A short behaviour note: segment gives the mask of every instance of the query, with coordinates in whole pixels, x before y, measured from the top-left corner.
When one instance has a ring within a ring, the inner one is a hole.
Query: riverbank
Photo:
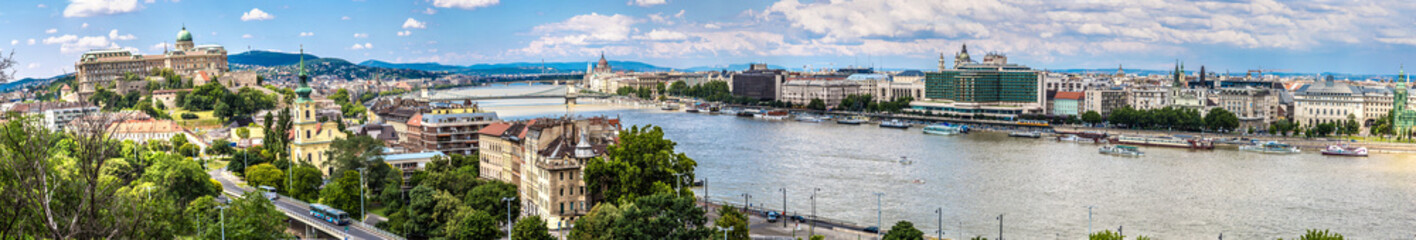
[[[1325,149],[1330,145],[1347,145],[1367,147],[1370,153],[1403,154],[1409,154],[1416,153],[1416,144],[1406,143],[1377,142],[1367,141],[1357,141],[1333,138],[1310,138],[1277,136],[1212,133],[1204,133],[1173,131],[1141,130],[1085,127],[1077,126],[1053,126],[1054,131],[1077,132],[1089,131],[1102,132],[1113,135],[1187,135],[1218,139],[1239,138],[1255,139],[1262,142],[1267,141],[1276,141],[1299,147],[1305,150],[1320,150]]]

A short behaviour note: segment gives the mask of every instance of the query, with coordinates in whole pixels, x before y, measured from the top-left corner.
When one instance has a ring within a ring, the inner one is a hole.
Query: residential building
[[[521,181],[518,187],[524,216],[538,215],[545,219],[549,229],[563,229],[568,227],[576,220],[589,212],[596,200],[588,198],[583,169],[589,159],[604,156],[607,146],[615,143],[620,126],[619,120],[601,117],[578,119],[542,119],[528,125],[523,145],[526,153],[521,171]]]
[[[1336,123],[1347,120],[1349,114],[1356,116],[1365,116],[1364,101],[1361,88],[1342,82],[1337,82],[1330,77],[1324,81],[1318,82],[1304,86],[1294,93],[1295,103],[1295,109],[1294,116],[1295,120],[1304,126],[1313,126],[1323,123]]]
[[[400,186],[406,190],[413,186],[407,185],[409,181],[416,172],[421,171],[429,164],[434,157],[448,157],[446,154],[436,151],[429,152],[409,153],[384,155],[382,160],[393,168],[398,169],[403,173],[404,185]]]
[[[73,120],[99,112],[100,108],[97,106],[87,102],[34,102],[30,103],[22,103],[14,106],[8,111],[29,114],[34,114],[41,117],[40,122],[47,128],[54,131],[64,131]]]
[[[415,115],[407,123],[407,131],[403,142],[405,150],[411,152],[440,151],[448,154],[471,155],[476,153],[478,149],[478,130],[498,120],[496,113],[483,111],[469,101],[462,104],[443,103],[439,102],[431,103],[432,107],[428,112]]]
[[[1239,87],[1237,88],[1221,88],[1218,92],[1218,107],[1235,114],[1239,120],[1241,129],[1246,129],[1250,128],[1259,129],[1268,129],[1268,124],[1279,119],[1280,115],[1279,99],[1278,94],[1275,94],[1274,90],[1249,87]]]
[[[177,36],[175,49],[160,55],[135,55],[130,51],[122,49],[114,49],[94,50],[84,53],[74,67],[77,73],[77,81],[79,85],[79,99],[86,99],[101,86],[110,89],[126,89],[115,85],[127,73],[132,73],[141,76],[146,76],[154,70],[166,68],[172,70],[180,75],[193,76],[199,71],[205,71],[213,73],[223,73],[228,71],[227,52],[221,45],[194,45],[192,35],[184,27]],[[146,87],[146,82],[142,80],[142,86]]]
[[[1137,110],[1158,109],[1166,107],[1171,105],[1171,95],[1176,93],[1165,87],[1138,87],[1127,90],[1127,105]]]
[[[523,155],[524,151],[523,140],[526,136],[526,129],[529,124],[535,124],[536,120],[531,120],[526,122],[500,122],[490,124],[479,131],[479,171],[481,178],[496,180],[519,185],[521,181],[521,168],[524,164]]]
[[[1084,92],[1057,92],[1054,98],[1053,103],[1052,114],[1059,116],[1066,116],[1068,115],[1077,116],[1082,113],[1085,106],[1084,102],[1085,94]]]
[[[780,90],[786,79],[786,71],[778,69],[768,69],[766,64],[752,64],[749,70],[731,75],[731,90],[733,95],[738,96],[747,97],[759,100],[776,100],[781,98],[781,94]]]
[[[141,119],[131,119],[112,124],[109,129],[109,134],[110,138],[119,141],[129,140],[140,143],[145,143],[151,140],[169,141],[173,136],[180,135],[186,135],[185,131],[172,120],[164,120],[147,118]]]
[[[850,95],[856,95],[865,93],[863,90],[870,88],[863,88],[861,82],[846,80],[797,80],[795,81],[789,81],[782,85],[780,100],[786,102],[798,105],[807,105],[814,99],[820,99],[828,106],[834,107],[840,104],[841,100]]]

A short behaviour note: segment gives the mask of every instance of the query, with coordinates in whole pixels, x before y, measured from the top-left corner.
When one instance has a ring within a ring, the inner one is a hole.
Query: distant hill
[[[296,64],[300,61],[300,54],[255,50],[227,56],[227,61],[231,64],[237,64],[268,67],[273,66],[291,65]],[[304,59],[307,61],[319,59],[317,56],[310,54],[304,54]]]
[[[719,71],[723,70],[732,71],[742,71],[746,70],[750,68],[751,64],[728,64],[730,65],[707,66],[703,66],[693,67],[680,70],[683,71],[694,72],[709,71]],[[769,64],[768,67],[770,69],[788,69],[788,68],[782,66]],[[790,70],[800,70],[798,69],[789,69]]]

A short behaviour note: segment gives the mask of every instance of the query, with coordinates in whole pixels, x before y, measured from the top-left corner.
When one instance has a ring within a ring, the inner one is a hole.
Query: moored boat
[[[795,116],[795,120],[801,122],[815,123],[819,123],[825,121],[825,118],[820,116],[806,115]]]
[[[1104,154],[1139,157],[1144,155],[1144,153],[1140,151],[1136,147],[1132,146],[1120,145],[1113,146],[1104,146],[1099,149],[1099,153]]]
[[[755,115],[755,117],[764,119],[769,120],[784,120],[790,116],[788,112],[783,110],[774,110],[772,111],[768,111],[761,113]]]
[[[753,117],[760,112],[758,111],[760,110],[752,109],[745,109],[738,111],[735,116],[742,117]]]
[[[678,105],[674,104],[667,104],[662,107],[661,106],[661,110],[668,111],[676,111],[679,109]]]
[[[1077,141],[1081,141],[1084,139],[1074,134],[1069,134],[1062,136],[1058,136],[1057,139],[1059,141],[1070,141],[1074,142]]]
[[[1368,156],[1368,152],[1367,148],[1363,147],[1340,146],[1336,145],[1330,145],[1325,149],[1320,152],[1324,155],[1337,156],[1366,157]]]
[[[1214,148],[1214,144],[1206,140],[1198,139],[1189,139],[1170,136],[1117,136],[1113,142],[1124,144],[1148,146],[1167,147],[1179,148],[1200,149],[1210,150]]]
[[[1019,132],[1015,131],[1009,133],[1008,136],[1011,137],[1033,138],[1039,138],[1041,137],[1041,133],[1036,131],[1030,132]]]
[[[889,128],[906,129],[910,128],[911,126],[910,124],[903,121],[901,121],[897,119],[890,119],[892,120],[882,121],[879,125],[879,127]]]
[[[963,126],[942,124],[938,124],[934,125],[931,125],[924,128],[923,131],[925,134],[944,135],[953,135],[963,133],[967,133],[967,127]]]
[[[689,108],[685,110],[685,112],[690,113],[699,113],[700,111],[699,109],[695,108]]]
[[[1286,144],[1279,143],[1275,141],[1270,141],[1262,144],[1243,145],[1238,148],[1242,151],[1247,151],[1264,153],[1283,154],[1289,154],[1302,152],[1299,148]]]
[[[862,116],[851,116],[849,117],[837,120],[838,125],[839,124],[854,125],[859,125],[863,123],[867,122],[870,120],[866,117]]]

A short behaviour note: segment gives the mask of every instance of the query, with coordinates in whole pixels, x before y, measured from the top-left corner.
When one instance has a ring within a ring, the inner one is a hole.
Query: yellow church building
[[[308,76],[305,71],[303,61],[303,50],[302,48],[299,75],[299,87],[295,91],[298,96],[293,105],[292,112],[293,117],[292,124],[292,129],[289,135],[290,142],[289,146],[290,158],[296,161],[303,161],[308,162],[321,169],[326,177],[333,174],[333,165],[329,163],[325,152],[330,150],[332,142],[336,139],[346,137],[345,133],[338,129],[338,124],[332,121],[322,122],[318,121],[316,108],[317,104],[309,97],[313,90],[308,85]]]

